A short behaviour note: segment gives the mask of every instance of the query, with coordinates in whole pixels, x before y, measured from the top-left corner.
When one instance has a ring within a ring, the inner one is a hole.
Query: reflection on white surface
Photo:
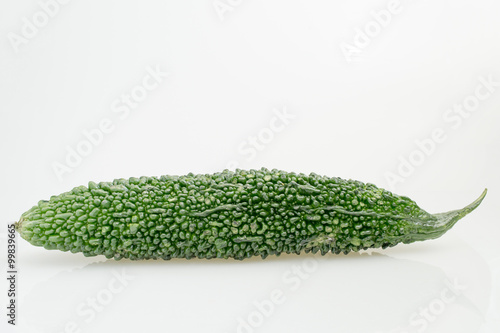
[[[473,250],[464,245],[452,252],[443,251],[432,254],[421,252],[418,245],[384,252],[390,255],[375,252],[371,254],[329,255],[284,255],[263,260],[256,258],[240,262],[231,260],[182,260],[133,262],[124,260],[91,263],[81,268],[70,269],[46,262],[44,269],[60,270],[57,274],[43,281],[36,282],[33,288],[22,297],[20,321],[24,332],[102,332],[110,330],[128,332],[141,330],[168,331],[169,327],[183,327],[182,332],[305,332],[317,330],[333,332],[478,332],[487,313],[491,286],[487,265]],[[24,278],[35,265],[45,265],[41,256],[37,264],[33,263],[23,271]],[[412,251],[420,253],[421,261],[396,257],[404,256],[411,257]],[[449,260],[449,254],[461,260],[454,262]],[[444,261],[442,268],[434,263]]]

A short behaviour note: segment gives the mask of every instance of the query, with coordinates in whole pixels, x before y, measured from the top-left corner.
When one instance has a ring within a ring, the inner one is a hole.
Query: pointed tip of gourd
[[[24,231],[25,233],[24,223],[24,219],[22,216],[19,220],[19,221],[14,222],[14,228],[17,232],[22,238],[26,239]]]
[[[20,232],[22,219],[21,219],[18,221],[14,222],[14,229],[18,232]]]
[[[435,214],[433,215],[439,219],[440,217],[444,223],[447,219],[450,220],[455,220],[455,222],[466,216],[468,214],[474,210],[481,204],[487,193],[487,189],[485,189],[482,193],[475,201],[461,209],[442,213]],[[450,222],[449,220],[448,223]]]
[[[473,206],[472,210],[473,210],[478,206],[479,206],[485,197],[487,193],[488,189],[486,187],[478,199],[476,199],[473,203],[466,207]]]
[[[479,197],[475,201],[461,209],[451,211],[442,213],[433,214],[434,219],[418,225],[415,234],[412,234],[410,242],[439,238],[441,236],[449,230],[461,219],[477,208],[481,204],[487,193],[487,189],[485,189]]]
[[[487,188],[485,188],[479,198],[478,198],[472,203],[462,209],[463,210],[468,210],[469,213],[479,206],[485,197],[487,193]]]

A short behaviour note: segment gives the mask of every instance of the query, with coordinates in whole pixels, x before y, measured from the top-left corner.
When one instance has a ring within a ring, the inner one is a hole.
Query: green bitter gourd
[[[86,256],[104,255],[116,259],[226,258],[244,259],[254,256],[278,255],[282,253],[321,252],[346,253],[363,249],[394,246],[399,243],[408,243],[440,237],[460,219],[477,207],[486,195],[486,191],[473,203],[462,209],[440,214],[429,214],[409,198],[397,195],[371,184],[311,174],[307,175],[274,170],[240,170],[209,174],[118,179],[112,182],[90,183],[39,203],[21,216],[15,227],[22,237],[33,245],[64,251],[81,252]]]

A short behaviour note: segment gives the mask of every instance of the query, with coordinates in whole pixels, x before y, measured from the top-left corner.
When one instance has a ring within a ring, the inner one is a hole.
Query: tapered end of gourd
[[[18,221],[14,223],[14,229],[20,234],[22,238],[25,238],[23,232],[23,222],[24,220],[22,216]]]
[[[437,238],[441,236],[453,227],[457,221],[458,221],[477,208],[481,204],[487,193],[487,189],[485,189],[479,198],[464,208],[443,213],[433,214],[433,218],[425,221],[419,221],[415,222],[415,232],[412,232],[410,239],[407,243]]]
[[[22,238],[30,242],[31,242],[31,238],[33,234],[32,228],[36,225],[35,221],[30,221],[29,219],[27,220],[24,215],[19,219],[20,220],[14,223],[14,228],[19,234]]]

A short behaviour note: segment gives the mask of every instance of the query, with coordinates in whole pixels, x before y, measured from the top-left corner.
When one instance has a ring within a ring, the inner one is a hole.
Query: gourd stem
[[[417,224],[416,233],[411,234],[411,241],[418,241],[432,239],[440,237],[455,225],[455,223],[464,217],[475,209],[480,205],[487,193],[487,189],[485,189],[478,199],[461,209],[442,213],[432,214],[436,218],[432,221],[428,221],[421,224]]]

